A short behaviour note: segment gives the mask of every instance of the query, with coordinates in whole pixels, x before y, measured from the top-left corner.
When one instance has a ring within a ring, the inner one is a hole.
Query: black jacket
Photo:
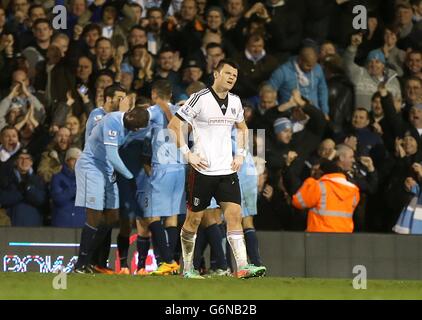
[[[339,73],[334,75],[327,79],[327,83],[329,94],[329,108],[330,106],[329,115],[331,120],[330,123],[330,128],[334,133],[338,133],[342,131],[345,127],[347,123],[351,121],[354,109],[355,102],[354,101],[354,86],[344,74]]]

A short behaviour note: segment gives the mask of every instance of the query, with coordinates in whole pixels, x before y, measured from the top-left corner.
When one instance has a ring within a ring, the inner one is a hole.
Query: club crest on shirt
[[[236,108],[231,108],[232,114],[235,115],[236,113]]]
[[[108,134],[110,138],[116,138],[117,136],[117,131],[109,130]]]
[[[194,206],[199,206],[200,203],[200,199],[196,197],[194,197]]]

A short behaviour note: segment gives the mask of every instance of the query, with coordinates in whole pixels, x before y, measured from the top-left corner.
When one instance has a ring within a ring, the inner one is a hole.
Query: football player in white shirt
[[[188,179],[188,211],[181,233],[181,239],[184,267],[184,278],[204,279],[193,267],[193,255],[197,230],[203,217],[204,211],[209,205],[212,197],[218,202],[224,213],[227,224],[227,237],[235,257],[237,269],[236,276],[240,278],[258,277],[265,274],[266,268],[248,264],[242,224],[241,207],[241,196],[237,173],[242,165],[246,154],[248,131],[243,115],[243,108],[239,97],[228,92],[235,86],[238,75],[238,66],[230,60],[222,60],[214,72],[214,82],[211,87],[200,91],[192,95],[178,111],[167,127],[174,131],[177,145],[191,167]],[[234,125],[238,130],[238,149],[233,159],[232,151],[231,132]],[[193,151],[190,150],[186,143],[188,124],[192,127],[194,139]]]

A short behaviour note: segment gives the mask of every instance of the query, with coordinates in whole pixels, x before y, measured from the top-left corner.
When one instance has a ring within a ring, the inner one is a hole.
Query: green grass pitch
[[[243,280],[232,278],[211,278],[204,280],[188,280],[177,276],[155,277],[91,275],[81,275],[71,274],[67,276],[67,290],[54,290],[52,284],[55,274],[23,273],[0,273],[0,299],[110,299],[171,300],[175,299],[179,300],[238,299],[244,300],[279,299],[422,299],[422,281],[395,281],[373,280],[368,281],[366,290],[354,290],[352,286],[352,280],[288,278],[281,278],[271,277]]]

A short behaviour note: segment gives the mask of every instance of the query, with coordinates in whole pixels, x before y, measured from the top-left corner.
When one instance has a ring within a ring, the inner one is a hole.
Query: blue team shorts
[[[252,174],[247,174],[246,170],[242,170],[238,175],[239,179],[239,183],[241,194],[241,209],[242,217],[245,217],[257,215],[257,176]],[[215,209],[220,207],[220,206],[213,197],[210,204],[207,209]]]
[[[112,176],[94,165],[85,163],[78,161],[75,167],[76,182],[77,188],[75,203],[75,206],[83,207],[95,210],[102,211],[105,209],[119,209],[119,196],[118,187]]]
[[[163,166],[159,165],[154,165],[152,169],[152,175],[146,179],[145,189],[138,193],[138,202],[143,212],[143,218],[160,217],[167,217],[186,213],[185,175],[185,167],[180,165],[167,165]]]
[[[243,218],[245,217],[257,215],[257,199],[258,195],[257,186],[257,175],[247,175],[239,174],[239,183],[241,192],[242,200],[241,208]]]

